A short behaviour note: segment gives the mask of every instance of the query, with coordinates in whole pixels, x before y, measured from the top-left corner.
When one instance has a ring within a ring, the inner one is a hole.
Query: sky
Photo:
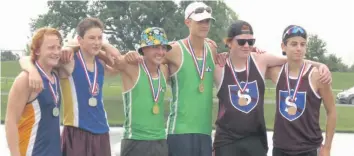
[[[228,6],[232,9],[239,15],[239,19],[249,22],[253,28],[257,47],[271,53],[281,55],[281,50],[280,45],[282,32],[285,27],[291,24],[299,25],[305,28],[309,34],[316,34],[327,43],[327,49],[328,53],[333,53],[342,59],[344,63],[350,65],[354,63],[353,56],[354,58],[354,8],[353,10],[354,2],[351,0],[299,0],[294,1],[284,0],[224,0]],[[28,1],[24,0],[18,1],[0,1],[0,17],[5,24],[0,24],[0,49],[23,50],[30,34],[29,24],[30,18],[34,18],[47,11],[45,0]]]
[[[309,34],[315,34],[327,43],[327,49],[328,53],[332,53],[342,58],[343,62],[349,65],[354,63],[354,12],[354,2],[351,0],[297,0],[293,1],[287,0],[226,0],[227,5],[235,11],[239,15],[239,19],[249,22],[252,26],[256,40],[256,46],[267,51],[281,55],[281,47],[280,49],[282,32],[287,26],[292,24],[299,25],[305,28]]]

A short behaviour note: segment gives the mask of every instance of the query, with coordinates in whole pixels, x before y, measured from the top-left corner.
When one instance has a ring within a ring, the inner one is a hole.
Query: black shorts
[[[169,154],[169,156],[212,156],[212,140],[210,135],[202,134],[169,134],[167,138]]]
[[[273,148],[272,155],[273,156],[318,156],[319,154],[319,149],[317,149],[306,152],[300,154],[292,155],[288,154],[282,150],[278,148]]]
[[[69,126],[65,126],[63,131],[62,138],[62,150],[63,156],[98,156],[96,155],[103,156],[110,156],[112,155],[110,147],[110,139],[109,134],[108,132],[103,134],[95,134],[88,131],[83,130],[79,128]]]
[[[120,156],[168,156],[168,149],[166,140],[139,140],[123,139],[121,142],[121,147]]]
[[[234,141],[233,143],[223,145],[223,146],[215,148],[214,155],[217,156],[266,156],[267,154],[267,150],[262,143],[261,139],[258,137],[247,137],[242,139]]]

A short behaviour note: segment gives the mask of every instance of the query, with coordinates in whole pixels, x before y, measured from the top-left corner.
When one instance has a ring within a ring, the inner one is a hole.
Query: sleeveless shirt
[[[294,104],[296,104],[296,113],[292,114],[289,109],[292,104],[287,100],[286,100],[289,95],[287,85],[287,78],[285,72],[285,65],[283,65],[276,87],[276,113],[274,129],[273,140],[274,147],[278,148],[286,153],[291,154],[298,154],[312,150],[314,150],[320,147],[323,139],[321,130],[319,124],[319,120],[320,106],[322,102],[321,98],[313,90],[310,79],[313,67],[311,65],[308,71],[303,75],[301,83],[299,89],[296,95],[296,99]],[[297,81],[297,79],[290,79],[290,85],[293,90],[294,89]],[[291,90],[291,94],[295,91]]]
[[[257,67],[252,56],[249,56],[249,77],[247,87],[244,93],[239,92],[239,87],[235,81],[232,72],[235,72],[238,80],[240,83],[242,89],[246,83],[246,70],[239,72],[233,71],[228,64],[225,65],[224,70],[222,83],[218,92],[217,96],[219,100],[219,108],[218,117],[216,123],[216,131],[214,143],[214,147],[220,147],[225,145],[230,144],[238,140],[246,137],[255,136],[260,137],[262,143],[266,149],[268,149],[266,131],[264,115],[264,97],[265,85],[263,77]],[[240,97],[247,98],[247,105],[240,105],[238,101]]]

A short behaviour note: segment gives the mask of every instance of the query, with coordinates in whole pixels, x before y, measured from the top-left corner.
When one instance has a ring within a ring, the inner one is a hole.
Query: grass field
[[[109,123],[112,126],[120,125],[124,122],[122,99],[121,94],[120,81],[118,76],[114,78],[106,78],[104,88],[103,90],[104,94],[104,98],[105,108],[107,112]],[[4,120],[6,108],[7,100],[7,94],[12,84],[14,77],[21,71],[19,66],[17,62],[10,61],[12,62],[1,62],[1,78],[7,77],[1,80],[1,120]],[[337,107],[338,116],[337,119],[337,131],[349,131],[354,132],[354,125],[352,121],[354,118],[354,107]],[[343,90],[348,88],[354,85],[354,73],[333,73],[333,89]],[[268,130],[269,129],[273,129],[275,109],[275,104],[265,104],[265,117]],[[165,98],[165,113],[166,119],[169,112],[169,105],[168,101],[171,97],[171,93],[169,89]],[[275,96],[274,89],[266,89],[265,99],[273,100]],[[323,108],[321,108],[321,115],[320,120],[321,128],[324,129],[325,127],[325,112]],[[213,114],[213,124],[215,120],[217,111],[217,105],[218,104],[214,103]],[[274,88],[274,85],[270,81],[266,81],[267,88]]]

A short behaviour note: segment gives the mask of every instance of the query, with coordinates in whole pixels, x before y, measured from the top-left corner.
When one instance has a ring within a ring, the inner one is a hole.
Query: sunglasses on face
[[[247,42],[249,46],[253,46],[255,43],[255,39],[236,39],[236,40],[238,44],[238,45],[243,46],[247,43],[245,42]]]
[[[189,14],[188,18],[187,19],[194,13],[196,14],[203,13],[205,11],[211,14],[212,12],[212,11],[211,7],[200,7],[198,8],[197,8]]]
[[[284,33],[283,37],[284,39],[286,35],[296,34],[300,33],[298,34],[304,34],[305,32],[305,30],[300,27],[296,26],[294,26],[290,28],[285,32],[287,33]]]

